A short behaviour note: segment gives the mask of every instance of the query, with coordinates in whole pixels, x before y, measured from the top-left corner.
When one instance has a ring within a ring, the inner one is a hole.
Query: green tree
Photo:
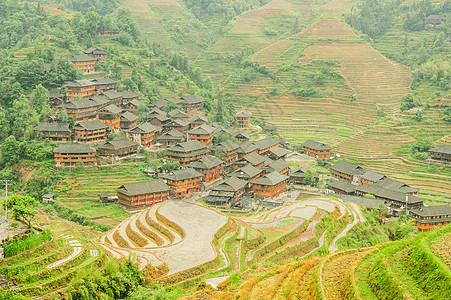
[[[37,212],[36,208],[39,202],[34,198],[26,195],[21,195],[13,194],[8,200],[8,207],[12,212],[13,218],[24,223],[30,227],[33,220],[36,216]]]
[[[423,110],[418,110],[413,117],[414,120],[418,122],[421,122],[422,121],[424,117],[424,113]]]
[[[306,185],[313,186],[315,183],[315,179],[313,174],[311,170],[307,170],[304,175],[303,183]]]
[[[434,147],[434,145],[433,141],[429,138],[424,138],[426,139],[422,139],[415,142],[411,145],[411,148],[414,153],[419,152],[426,152],[433,147]]]
[[[13,165],[17,163],[19,161],[20,155],[19,156],[20,150],[20,143],[16,140],[15,136],[9,136],[3,143],[1,148],[2,150],[2,158],[3,162],[7,165]]]
[[[403,96],[401,100],[401,105],[400,110],[402,111],[406,111],[410,109],[421,105],[418,99],[414,98],[413,94],[408,94],[404,96]]]
[[[449,106],[444,110],[444,114],[442,118],[447,122],[450,122],[451,124],[451,105]]]
[[[40,85],[37,85],[31,98],[31,102],[33,103],[33,106],[37,113],[40,114],[43,108],[47,102],[47,89],[42,86],[42,84],[38,84]]]
[[[10,123],[12,134],[17,138],[23,138],[30,137],[34,134],[32,128],[38,124],[38,119],[35,112],[31,107],[29,102],[23,94],[17,99],[15,100],[9,114],[10,114]]]

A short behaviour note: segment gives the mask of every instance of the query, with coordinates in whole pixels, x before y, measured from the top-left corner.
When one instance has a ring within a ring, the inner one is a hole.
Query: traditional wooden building
[[[266,137],[266,138],[260,140],[253,143],[257,146],[259,154],[265,156],[269,154],[269,152],[268,151],[275,148],[279,146],[280,142],[279,140],[274,139],[270,137]]]
[[[137,126],[137,124],[138,116],[135,115],[127,111],[122,111],[120,121],[120,128],[124,130],[128,130],[133,128]]]
[[[362,184],[372,184],[380,181],[387,178],[385,175],[375,172],[368,170],[362,175],[361,180]]]
[[[302,148],[305,154],[306,154],[317,159],[330,159],[331,155],[331,150],[333,149],[329,146],[325,144],[311,140],[307,140],[302,144]]]
[[[177,130],[173,129],[161,135],[156,138],[156,142],[161,144],[163,146],[167,147],[171,147],[177,145],[177,144],[185,141],[185,137],[184,134]]]
[[[232,137],[232,133],[226,128],[220,125],[213,123],[210,125],[215,128],[214,136],[225,136]]]
[[[246,181],[249,182],[260,177],[263,171],[254,167],[251,165],[247,165],[230,174],[230,176],[234,176],[238,178]]]
[[[429,150],[429,158],[445,162],[451,162],[451,146],[441,145],[437,145],[437,146]]]
[[[83,53],[90,56],[91,57],[96,59],[97,60],[103,60],[106,58],[107,52],[106,52],[94,47],[91,47],[91,48],[84,50]]]
[[[43,122],[45,123],[41,123],[33,129],[35,136],[36,140],[47,140],[55,142],[69,142],[73,139],[71,138],[72,134],[68,123],[49,123]]]
[[[117,81],[114,80],[109,78],[97,78],[90,81],[94,84],[96,93],[99,94],[105,91],[110,90],[116,90],[117,86]]]
[[[260,155],[256,153],[252,153],[244,157],[233,164],[233,168],[236,170],[241,168],[246,165],[250,164],[256,168],[262,168],[265,164],[267,158]]]
[[[68,61],[74,64],[74,65],[85,73],[91,73],[95,72],[95,66],[97,59],[85,54],[81,54],[83,55],[75,55],[67,59],[67,61]]]
[[[153,125],[158,127],[162,127],[171,122],[171,120],[165,116],[163,115],[155,114],[153,115],[146,120]]]
[[[291,151],[278,147],[276,147],[271,149],[267,151],[267,156],[274,160],[282,159],[286,159],[291,152]]]
[[[154,101],[149,104],[148,107],[151,108],[157,108],[161,110],[164,109],[164,108],[168,103],[169,102],[165,99],[161,99]]]
[[[250,135],[248,133],[240,131],[236,131],[238,132],[233,132],[232,135],[237,141],[242,142],[248,142],[250,138]]]
[[[139,210],[152,205],[166,200],[169,198],[170,188],[163,180],[160,179],[156,180],[132,183],[125,184],[116,189],[117,194],[118,198],[118,202],[128,211],[132,211]]]
[[[114,104],[112,104],[100,109],[98,112],[98,117],[101,122],[108,126],[107,130],[110,131],[116,131],[120,129],[121,117],[122,110]]]
[[[240,144],[237,152],[238,154],[238,159],[242,159],[244,157],[253,153],[257,153],[258,151],[258,147],[255,145],[249,142],[245,141]]]
[[[356,190],[356,186],[347,181],[343,181],[339,180],[340,181],[336,181],[330,182],[326,185],[328,185],[328,190],[332,191],[334,193],[346,195],[352,195],[354,194]]]
[[[145,123],[138,125],[134,128],[130,129],[127,133],[127,137],[131,140],[138,143],[143,147],[146,148],[150,147],[153,143],[155,136],[155,135],[158,130],[158,128],[153,125],[149,123]]]
[[[202,125],[196,127],[188,132],[188,139],[193,140],[197,140],[203,144],[209,147],[211,147],[212,146],[215,129],[212,127],[206,124],[202,124]]]
[[[179,119],[183,119],[187,121],[188,119],[188,115],[185,113],[177,109],[175,109],[168,113],[168,115],[171,119],[172,120]]]
[[[438,206],[427,206],[421,207],[417,209],[412,209],[410,212],[411,217],[414,218],[414,223],[417,227],[419,231],[428,231],[432,229],[443,227],[451,223],[451,206],[447,205],[440,205]]]
[[[102,141],[106,139],[106,133],[108,126],[104,124],[98,119],[92,119],[94,120],[84,121],[75,124],[74,131],[75,139],[79,142],[89,143]]]
[[[281,174],[277,172],[272,172],[256,179],[251,182],[252,189],[256,197],[261,198],[271,198],[271,199],[275,198],[285,191],[287,182],[289,177]]]
[[[100,156],[113,157],[117,158],[132,155],[138,152],[139,143],[132,141],[128,139],[124,138],[125,139],[110,141],[99,147],[98,148],[98,152]]]
[[[182,107],[185,113],[196,111],[202,111],[203,109],[204,104],[205,100],[199,98],[193,95],[188,95],[190,96],[185,96],[180,98],[180,101],[179,101],[175,103]]]
[[[362,176],[367,170],[355,164],[350,163],[344,160],[342,160],[338,164],[330,166],[331,175],[337,179],[342,180],[344,180],[354,184],[360,184],[362,180],[361,181]]]
[[[95,93],[95,85],[94,83],[90,81],[85,79],[80,79],[82,80],[76,80],[72,82],[66,82],[63,86],[66,90],[66,95],[69,100],[73,99],[76,95],[78,95],[84,98],[88,98],[94,95]]]
[[[316,172],[303,165],[300,166],[293,169],[289,172],[290,180],[291,183],[300,184],[304,184],[304,179],[306,171],[310,171],[314,177],[315,183],[319,183],[319,174]]]
[[[180,165],[184,167],[191,163],[209,155],[211,151],[207,147],[207,146],[203,144],[196,140],[190,140],[192,141],[183,142],[176,145],[167,149],[167,156],[168,160],[175,161],[179,161]]]
[[[147,119],[151,119],[152,117],[156,115],[160,115],[165,117],[167,116],[166,112],[163,111],[155,107],[154,107],[152,108],[151,108],[147,116]]]
[[[191,168],[186,168],[188,169],[183,169],[175,171],[165,175],[163,178],[169,186],[171,190],[171,194],[177,197],[185,197],[189,194],[201,191],[202,174],[198,172]]]
[[[175,119],[171,121],[170,122],[163,125],[163,132],[167,132],[172,130],[173,129],[174,129],[182,133],[186,133],[189,127],[189,123],[187,120],[183,119]]]
[[[47,92],[47,104],[52,108],[58,107],[59,106],[63,103],[64,99],[64,95],[61,92],[57,90],[50,90],[48,91]],[[27,97],[30,101],[34,94],[34,90],[33,92],[27,95]]]
[[[216,151],[216,155],[220,152],[224,153],[223,154],[223,160],[225,165],[227,166],[232,164],[238,160],[238,151],[239,145],[234,142],[230,140],[225,140],[227,141],[222,142],[217,146]]]
[[[203,175],[203,182],[208,183],[220,178],[223,173],[223,161],[219,159],[214,156],[209,155],[189,164],[188,167],[192,168]]]
[[[123,102],[122,94],[117,92],[116,90],[105,90],[99,95],[105,97],[106,100],[107,98],[108,104],[113,104],[119,107],[122,106]]]
[[[289,171],[289,165],[285,160],[281,159],[280,160],[272,161],[266,163],[265,166],[262,167],[263,172],[262,175],[265,175],[273,172],[277,172],[283,175],[288,175]]]
[[[96,165],[95,156],[96,150],[88,145],[84,144],[75,144],[64,144],[60,145],[53,150],[56,167],[74,167],[81,163],[88,165]]]
[[[246,110],[244,110],[237,112],[235,115],[235,126],[238,128],[250,128],[250,122],[252,115],[252,113]]]
[[[128,102],[125,102],[125,99],[123,95],[123,102],[122,107],[123,109],[128,111],[133,114],[138,115],[138,108],[141,106],[145,106],[145,104],[138,100],[132,100]]]
[[[208,121],[206,117],[202,115],[196,114],[188,119],[189,124],[190,122],[189,129],[192,129],[203,124],[208,124]]]
[[[441,23],[446,21],[447,19],[445,15],[430,15],[426,17],[425,20],[424,20],[427,25],[434,26],[440,25]]]
[[[423,207],[424,200],[416,196],[400,191],[398,191],[381,187],[376,184],[363,184],[365,185],[356,186],[354,194],[358,196],[372,195],[377,198],[386,200],[391,206],[403,209],[407,206],[408,211],[409,210]]]
[[[118,93],[122,94],[121,95],[123,99],[123,103],[128,103],[134,100],[139,100],[140,95],[132,91],[123,91]]]
[[[74,117],[76,122],[83,121],[91,120],[92,119],[96,119],[98,115],[98,111],[102,108],[107,106],[107,101],[99,97],[94,96],[93,98],[87,99],[74,99],[62,104],[60,108],[66,110],[68,115]]]
[[[209,194],[205,199],[205,201],[207,204],[219,207],[231,207],[241,199],[245,193],[245,189],[248,183],[247,181],[241,180],[235,177],[230,177],[219,184],[212,187]]]

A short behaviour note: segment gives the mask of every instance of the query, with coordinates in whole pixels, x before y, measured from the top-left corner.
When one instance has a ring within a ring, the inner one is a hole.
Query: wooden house
[[[365,185],[356,186],[354,194],[358,196],[364,196],[368,194],[380,199],[386,200],[391,206],[403,209],[407,206],[408,211],[409,210],[423,207],[424,200],[414,195],[397,190],[382,187],[375,184],[363,184]]]
[[[131,140],[138,143],[143,147],[146,148],[150,147],[153,143],[155,136],[155,135],[158,130],[158,128],[153,125],[149,123],[145,123],[138,125],[127,132],[127,137]]]
[[[95,72],[95,66],[97,59],[88,55],[84,54],[80,55],[75,55],[71,57],[70,57],[66,60],[74,64],[77,68],[81,70],[85,73],[91,73]]]
[[[151,108],[147,116],[148,119],[150,119],[154,116],[156,115],[160,115],[165,117],[167,116],[166,112],[163,111],[158,108],[154,107],[152,108]]]
[[[135,115],[127,111],[122,111],[120,121],[120,128],[124,130],[128,130],[133,128],[137,126],[137,124],[138,116]]]
[[[95,165],[95,156],[96,150],[90,146],[85,144],[73,144],[62,144],[57,147],[53,150],[56,167],[74,167],[78,164],[82,163],[86,165]]]
[[[109,78],[97,78],[90,81],[94,84],[96,93],[99,94],[105,91],[110,90],[116,90],[117,86],[117,81],[114,80]]]
[[[193,140],[197,140],[203,144],[209,147],[212,146],[215,129],[212,127],[206,124],[202,124],[202,125],[196,127],[188,132],[188,139]]]
[[[167,159],[173,161],[179,161],[180,165],[184,167],[191,163],[209,155],[210,151],[207,146],[203,144],[196,140],[190,140],[192,141],[183,142],[176,145],[167,149]]]
[[[220,207],[231,207],[241,199],[245,193],[245,189],[248,183],[247,181],[242,180],[235,177],[231,177],[218,184],[211,188],[209,195],[205,198],[205,202],[210,205]]]
[[[69,123],[49,123],[45,122],[41,123],[33,129],[35,136],[36,140],[47,140],[55,142],[69,142],[73,139],[71,137],[72,133],[69,127]]]
[[[156,142],[166,147],[171,147],[176,145],[181,142],[185,141],[185,139],[184,134],[177,130],[173,129],[169,131],[156,138]]]
[[[91,57],[96,59],[97,60],[103,60],[106,58],[107,52],[106,52],[94,47],[91,47],[91,48],[84,50],[83,53],[90,56]]]
[[[140,95],[132,91],[123,91],[118,93],[122,96],[123,102],[124,103],[128,103],[134,100],[139,100]]]
[[[338,164],[330,166],[331,175],[335,178],[340,180],[344,180],[354,184],[360,184],[362,180],[361,181],[362,176],[367,170],[355,164],[350,163],[344,160],[342,160]]]
[[[56,90],[50,90],[48,91],[47,92],[47,103],[51,108],[55,108],[59,106],[63,103],[64,97],[64,96],[60,91]],[[33,92],[27,95],[27,97],[30,101],[34,94],[34,90]]]
[[[95,93],[95,85],[94,83],[90,81],[85,79],[80,79],[82,80],[76,80],[72,82],[66,82],[63,86],[66,90],[66,95],[69,100],[73,99],[76,95],[78,95],[84,98],[88,98],[94,95]]]
[[[103,123],[97,119],[92,119],[94,120],[83,121],[75,124],[74,129],[74,133],[76,141],[79,142],[89,143],[102,141],[106,139],[106,133],[108,126]]]
[[[280,160],[270,161],[271,162],[264,164],[266,165],[262,167],[263,172],[262,175],[265,175],[273,172],[277,172],[283,175],[288,175],[289,171],[289,165],[285,160],[281,159]]]
[[[147,119],[147,122],[151,123],[153,125],[159,127],[163,127],[171,122],[171,120],[165,116],[163,115],[155,114],[153,115]]]
[[[234,176],[242,180],[249,182],[260,177],[263,171],[254,167],[251,165],[247,165],[230,174],[230,176]]]
[[[265,164],[267,158],[260,155],[256,153],[252,153],[244,157],[238,161],[234,163],[233,168],[236,170],[241,168],[246,165],[250,164],[256,168],[262,168]]]
[[[101,122],[108,126],[108,131],[115,131],[120,129],[120,126],[122,109],[113,104],[112,104],[100,109],[98,112],[98,117]]]
[[[179,101],[175,103],[182,107],[185,113],[187,113],[195,111],[202,111],[203,109],[204,104],[205,100],[199,98],[193,95],[188,95],[190,96],[185,96],[180,98],[180,101]]]
[[[244,110],[237,112],[235,115],[235,127],[240,128],[250,128],[250,122],[252,115],[252,113],[246,110]]]
[[[163,125],[163,132],[167,132],[172,130],[174,129],[182,133],[184,133],[188,130],[189,126],[189,124],[187,120],[183,119],[175,119]]]
[[[191,168],[177,170],[163,176],[163,178],[169,186],[171,190],[171,194],[177,197],[185,197],[189,194],[201,191],[202,174],[198,172]]]
[[[203,124],[208,124],[208,121],[206,117],[202,115],[197,114],[189,118],[188,119],[189,124],[190,122],[189,129],[194,129],[194,128]]]
[[[316,172],[303,165],[300,166],[293,169],[289,172],[290,180],[291,183],[300,184],[304,184],[304,179],[306,171],[310,171],[314,177],[315,183],[318,183],[320,178],[318,172]]]
[[[427,25],[434,26],[441,25],[441,23],[446,21],[446,19],[447,19],[445,15],[430,15],[426,17],[425,20],[424,20]]]
[[[349,182],[348,181],[344,181],[338,180],[340,181],[336,181],[330,182],[326,185],[328,185],[328,190],[332,191],[333,193],[347,195],[353,195],[355,192],[357,187]]]
[[[256,197],[261,198],[271,198],[271,199],[275,198],[285,191],[287,182],[289,177],[281,174],[277,172],[273,172],[268,174],[267,174],[256,179],[250,182],[253,191]]]
[[[149,104],[148,107],[151,108],[157,108],[161,110],[164,109],[164,108],[168,103],[167,99],[160,99],[155,101],[154,101]]]
[[[145,106],[145,104],[138,100],[132,100],[126,103],[123,95],[123,102],[122,107],[123,109],[128,111],[133,114],[138,115],[138,108],[141,106]]]
[[[331,150],[333,149],[329,146],[325,144],[311,140],[307,140],[302,144],[302,148],[305,154],[306,154],[317,159],[330,159],[331,155]]]
[[[429,206],[424,206],[416,209],[412,209],[410,212],[411,217],[414,218],[414,223],[417,227],[419,231],[428,231],[432,229],[437,228],[443,227],[451,223],[451,206],[447,205]]]
[[[114,90],[108,90],[104,91],[99,95],[105,97],[106,100],[107,98],[108,104],[113,104],[119,107],[122,106],[123,102],[122,94]]]
[[[168,115],[171,119],[172,120],[179,119],[183,119],[187,121],[188,119],[188,115],[185,113],[177,109],[175,109],[168,113]]]
[[[291,151],[278,147],[276,147],[269,150],[268,149],[267,156],[270,158],[274,160],[282,159],[286,159],[291,152]]]
[[[222,165],[223,167],[223,161],[219,159],[214,156],[209,155],[189,164],[188,167],[192,168],[203,175],[203,182],[208,183],[217,179],[220,178],[223,172]]]
[[[106,143],[98,147],[98,152],[100,156],[113,157],[117,158],[132,155],[138,152],[139,143],[138,143],[125,138],[120,140],[113,140]]]
[[[225,165],[227,166],[232,164],[238,160],[238,151],[239,145],[234,142],[230,140],[225,140],[227,141],[222,142],[217,146],[216,150],[216,154],[217,154],[222,151],[223,155],[223,160]]]
[[[108,105],[106,100],[101,97],[95,96],[89,99],[74,99],[62,104],[60,108],[66,110],[68,115],[74,117],[76,122],[83,121],[91,120],[92,119],[96,119],[98,115],[98,111],[102,108]]]
[[[170,188],[163,180],[159,179],[157,180],[145,181],[125,184],[116,189],[118,201],[125,210],[132,211],[139,210],[152,205],[166,200],[169,198]]]
[[[246,156],[251,154],[253,153],[257,153],[258,151],[258,147],[255,145],[247,141],[240,143],[237,153],[238,153],[238,158],[239,160]]]
[[[429,158],[440,161],[445,162],[451,162],[451,146],[441,145],[437,145],[437,146],[429,150]]]
[[[215,128],[214,136],[225,136],[232,137],[232,133],[226,128],[220,125],[213,123],[210,125]]]
[[[233,132],[232,135],[237,141],[242,142],[248,142],[250,138],[250,135],[248,133],[240,131],[236,131],[238,132]]]
[[[258,149],[258,153],[261,155],[265,156],[269,154],[269,150],[279,147],[280,141],[272,138],[271,137],[267,137],[265,138],[254,142],[254,145],[256,145]]]
[[[380,181],[387,178],[385,175],[375,172],[369,170],[362,174],[361,180],[362,184],[372,184]]]

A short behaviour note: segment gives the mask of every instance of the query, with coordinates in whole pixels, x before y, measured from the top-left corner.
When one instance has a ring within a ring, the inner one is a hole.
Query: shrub
[[[51,232],[48,230],[46,230],[41,233],[35,232],[28,234],[19,239],[16,239],[6,243],[3,245],[5,258],[13,256],[36,247],[48,241],[52,238]]]

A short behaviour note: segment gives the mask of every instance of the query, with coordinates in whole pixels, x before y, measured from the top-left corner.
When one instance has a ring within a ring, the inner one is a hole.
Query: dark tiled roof
[[[377,182],[385,177],[385,175],[375,172],[368,170],[362,175],[362,179],[365,179],[373,182]]]
[[[281,142],[278,140],[274,139],[270,137],[266,137],[266,138],[260,140],[253,143],[258,147],[259,150],[267,149],[265,148],[271,147],[275,145],[277,145]]]
[[[251,117],[252,115],[252,113],[246,110],[244,110],[237,112],[235,115],[235,117]]]
[[[266,160],[266,158],[256,153],[252,153],[242,158],[242,162],[243,161],[247,162],[254,166],[265,162]]]
[[[77,144],[73,143],[71,144],[63,144],[53,149],[54,154],[55,153],[63,153],[74,154],[87,153],[91,153],[96,152],[96,149],[86,144]]]
[[[42,131],[61,132],[71,132],[69,128],[69,124],[67,123],[49,123],[43,122],[45,123],[41,123],[32,130],[38,131]]]
[[[143,123],[136,126],[136,127],[130,130],[129,131],[129,132],[134,133],[146,133],[155,132],[159,129],[157,127],[149,123]]]
[[[377,186],[376,184],[366,184],[354,187],[357,191],[367,194],[365,193],[371,194],[378,198],[386,199],[404,203],[406,200],[406,194],[407,196],[407,202],[410,204],[416,203],[423,202],[423,199],[419,198],[419,197],[408,194],[399,191],[391,190]]]
[[[342,160],[337,164],[330,167],[330,169],[344,174],[351,175],[363,175],[367,170],[355,164],[350,163],[344,160]]]
[[[447,205],[441,205],[437,206],[426,206],[419,209],[412,209],[410,213],[415,214],[424,217],[435,217],[444,216],[451,217],[451,206]]]
[[[138,118],[139,117],[127,111],[123,111],[121,115],[121,121],[125,121],[132,122],[136,121]]]
[[[110,112],[110,113],[117,114],[122,112],[122,109],[121,109],[115,105],[113,104],[109,104],[111,105],[106,106],[104,109]]]
[[[247,165],[237,170],[231,174],[231,176],[235,176],[239,178],[243,178],[250,179],[256,176],[262,172],[262,170],[256,168],[251,165]]]
[[[239,145],[234,142],[231,140],[225,140],[219,144],[219,147],[221,147],[227,152],[229,152],[235,150],[239,148]]]
[[[189,122],[184,119],[177,118],[179,119],[175,119],[171,122],[169,123],[171,124],[167,126],[176,126],[185,127],[189,125]]]
[[[220,134],[230,136],[232,136],[231,132],[226,128],[220,125],[216,124],[215,125],[214,123],[210,125],[215,128],[215,134]]]
[[[75,99],[71,100],[68,102],[61,105],[62,108],[68,108],[81,109],[100,106],[104,105],[109,101],[105,99],[103,99],[99,96],[95,96],[90,99],[84,99],[86,98],[79,99]]]
[[[418,189],[413,188],[406,184],[392,179],[390,178],[386,178],[384,179],[379,181],[373,184],[375,187],[379,187],[390,190],[406,193],[413,193],[418,192]]]
[[[166,117],[166,112],[165,112],[160,109],[155,107],[156,108],[151,109],[148,114],[149,115],[161,115]]]
[[[123,99],[130,99],[135,98],[140,96],[140,95],[132,91],[123,91],[118,94],[122,95]]]
[[[205,102],[206,101],[193,95],[189,95],[187,96],[181,97],[180,99],[187,104],[197,104]]]
[[[199,160],[196,161],[189,164],[189,167],[196,169],[206,170],[214,168],[224,163],[223,162],[223,161],[219,159],[214,156],[209,155],[209,156],[204,157]]]
[[[451,154],[451,146],[441,145],[437,145],[437,146],[429,150],[429,152],[440,153],[447,154]]]
[[[94,47],[90,47],[92,48],[89,48],[83,51],[86,54],[100,55],[104,55],[108,54],[106,52]]]
[[[210,190],[217,191],[235,192],[244,188],[247,184],[247,182],[240,179],[234,176],[227,179],[221,183],[211,188],[213,189]]]
[[[189,122],[192,123],[198,124],[199,123],[208,123],[208,121],[206,117],[198,114],[197,114],[193,116],[188,119]]]
[[[232,135],[234,137],[239,137],[237,138],[241,137],[247,139],[251,138],[250,137],[250,135],[248,133],[240,131],[236,131],[238,132],[233,132]]]
[[[285,169],[289,167],[289,165],[285,160],[281,159],[271,162],[266,166],[263,169],[269,173],[272,172],[280,172]]]
[[[111,84],[115,84],[118,82],[114,80],[109,78],[98,78],[96,79],[90,80],[96,85],[102,85]]]
[[[90,56],[85,54],[80,54],[82,55],[74,55],[66,59],[69,61],[72,62],[82,62],[91,61],[95,61],[96,59]]]
[[[188,132],[190,133],[188,134],[204,135],[208,135],[212,134],[215,130],[214,128],[206,124],[201,124],[203,125],[198,126]]]
[[[356,186],[346,181],[335,181],[328,183],[328,185],[329,187],[344,191],[345,192],[349,194],[354,193],[356,189]]]
[[[199,150],[207,149],[207,146],[203,144],[197,140],[190,140],[192,141],[183,142],[176,145],[168,149],[169,151],[180,152],[189,152]]]
[[[107,91],[103,91],[101,95],[102,95],[111,100],[113,99],[117,99],[122,97],[122,95],[116,91],[114,90],[105,90]]]
[[[112,149],[116,150],[129,147],[138,146],[140,145],[138,143],[125,138],[123,139],[110,141],[101,146],[97,149]]]
[[[285,175],[283,175],[277,172],[272,172],[256,179],[251,182],[252,184],[256,184],[268,186],[273,186],[279,183],[288,179],[289,177]]]
[[[159,99],[159,100],[154,101],[149,104],[149,106],[151,106],[156,107],[161,109],[162,108],[166,106],[167,104],[167,100],[163,99]]]
[[[126,195],[133,196],[145,194],[150,194],[170,191],[170,188],[162,179],[155,180],[125,184],[115,190],[118,192]]]
[[[304,147],[305,147],[316,150],[331,150],[332,148],[328,145],[315,141],[311,140],[307,140],[301,145]]]
[[[86,79],[82,79],[80,80],[76,80],[71,82],[67,82],[62,86],[67,87],[84,87],[93,86],[94,84],[94,83]]]
[[[183,112],[177,109],[175,109],[168,113],[168,115],[172,118],[186,118],[189,116]]]
[[[182,133],[175,129],[172,129],[172,130],[164,134],[157,138],[157,140],[172,140],[177,139],[182,140],[184,139],[184,135]]]
[[[75,124],[74,129],[81,130],[85,130],[89,131],[105,129],[109,127],[100,121],[101,120],[95,119],[91,119],[93,120],[83,121],[79,122]]]
[[[246,141],[247,142],[243,142],[239,145],[238,152],[238,153],[243,154],[249,153],[254,151],[258,150],[257,146],[251,143]]]
[[[269,150],[269,153],[274,155],[275,156],[280,157],[285,156],[290,153],[292,152],[290,151],[279,147],[275,147],[275,148]]]
[[[303,178],[305,175],[305,171],[306,173],[309,169],[310,170],[315,178],[319,178],[319,174],[313,170],[312,170],[306,166],[305,165],[301,165],[301,166],[295,168],[290,171],[290,176],[299,177]]]
[[[163,115],[157,114],[153,114],[155,115],[150,116],[148,120],[150,121],[156,119],[160,121],[161,123],[165,123],[170,121],[170,119]]]
[[[200,177],[203,175],[191,168],[188,168],[186,169],[177,170],[163,176],[164,179],[169,180],[177,181],[182,180],[190,179]]]

